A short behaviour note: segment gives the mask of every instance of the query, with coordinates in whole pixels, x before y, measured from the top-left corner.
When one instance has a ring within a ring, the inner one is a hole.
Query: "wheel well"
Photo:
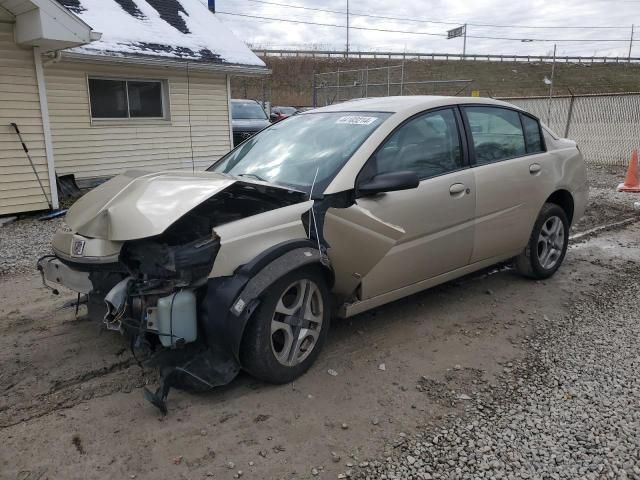
[[[570,226],[572,222],[574,211],[574,201],[571,193],[566,190],[556,190],[553,194],[549,196],[545,203],[552,203],[557,205],[561,207],[565,212],[567,216]]]
[[[323,275],[324,275],[327,282],[327,285],[330,290],[332,289],[335,283],[335,274],[333,270],[329,267],[321,264],[321,268]]]

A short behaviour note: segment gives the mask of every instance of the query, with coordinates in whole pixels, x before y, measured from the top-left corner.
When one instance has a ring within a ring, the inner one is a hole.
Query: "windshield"
[[[293,116],[273,125],[247,140],[208,169],[212,171],[240,176],[244,175],[253,178],[297,189],[309,193],[315,177],[314,191],[319,192],[323,191],[337,173],[360,146],[391,113],[347,112],[333,112],[331,113],[312,113]]]
[[[254,102],[232,102],[232,119],[256,119],[265,120],[267,119],[266,114],[260,105]]]

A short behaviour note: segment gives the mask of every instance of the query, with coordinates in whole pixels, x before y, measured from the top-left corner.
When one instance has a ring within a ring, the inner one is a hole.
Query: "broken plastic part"
[[[104,322],[108,330],[121,331],[121,322],[126,310],[128,300],[129,286],[133,279],[131,277],[127,277],[114,286],[105,297],[104,301],[106,305],[107,311],[104,317]]]

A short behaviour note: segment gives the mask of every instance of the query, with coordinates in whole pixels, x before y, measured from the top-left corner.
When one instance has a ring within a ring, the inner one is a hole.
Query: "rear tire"
[[[331,311],[330,294],[325,277],[319,267],[306,267],[286,274],[268,288],[262,298],[259,306],[252,316],[244,334],[240,354],[241,365],[248,373],[261,380],[276,384],[288,383],[305,373],[314,362],[322,349],[329,329]]]
[[[535,279],[543,279],[551,277],[559,268],[565,258],[569,237],[569,223],[565,211],[558,205],[551,203],[545,203],[535,223],[527,246],[524,250],[515,260],[515,266],[517,271],[524,276]]]

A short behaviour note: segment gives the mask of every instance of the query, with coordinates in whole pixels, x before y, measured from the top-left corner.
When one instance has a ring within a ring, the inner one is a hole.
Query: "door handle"
[[[541,170],[541,166],[539,164],[535,163],[529,166],[529,170],[532,175],[538,174]]]
[[[460,183],[456,183],[452,185],[451,185],[449,190],[451,195],[454,196],[464,193],[466,191],[466,187],[464,184]]]

